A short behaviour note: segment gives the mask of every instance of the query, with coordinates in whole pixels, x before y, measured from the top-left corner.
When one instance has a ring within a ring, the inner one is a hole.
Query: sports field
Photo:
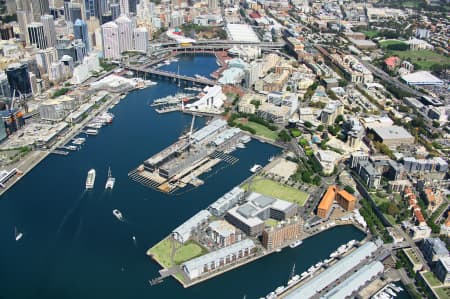
[[[191,240],[182,245],[179,242],[175,241],[176,247],[177,248],[174,257],[174,264],[170,258],[172,248],[172,244],[169,237],[164,239],[157,244],[148,251],[147,254],[152,255],[163,267],[168,268],[173,267],[175,262],[176,266],[177,265],[201,255],[207,253],[207,250],[197,243],[195,241]]]
[[[263,178],[257,175],[253,180],[251,187],[251,191],[252,191],[268,196],[284,200],[295,203],[300,206],[304,205],[308,198],[308,194],[302,191],[292,187],[288,186],[282,184],[269,179]],[[247,183],[242,186],[247,191],[248,185]]]

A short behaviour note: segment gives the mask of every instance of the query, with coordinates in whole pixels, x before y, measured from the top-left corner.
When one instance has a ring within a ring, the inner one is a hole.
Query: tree
[[[355,193],[355,189],[352,187],[348,185],[344,187],[344,190],[351,194],[354,194]]]
[[[337,116],[335,120],[335,124],[338,124],[344,121],[344,119],[343,114],[342,116],[341,114]]]
[[[321,183],[321,177],[319,175],[315,175],[313,178],[312,182],[314,185],[319,186]]]
[[[322,132],[324,129],[324,125],[320,124],[322,125],[320,125],[317,127],[317,131]]]
[[[433,127],[438,128],[440,127],[440,123],[438,121],[434,120],[433,119],[432,125]]]
[[[259,100],[251,100],[251,102],[250,103],[254,105],[257,110],[261,104]]]
[[[278,139],[283,142],[289,142],[291,140],[291,136],[288,134],[286,130],[281,130],[283,131],[280,131],[278,135]]]
[[[304,123],[305,127],[310,128],[312,127],[312,123],[308,121],[305,121]]]

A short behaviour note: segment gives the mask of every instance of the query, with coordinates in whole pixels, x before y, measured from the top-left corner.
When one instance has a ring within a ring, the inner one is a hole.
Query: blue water
[[[286,282],[293,264],[300,273],[319,260],[326,258],[340,244],[349,240],[363,238],[363,234],[351,226],[336,228],[304,242],[300,247],[277,253],[186,290],[170,277],[158,286],[150,286],[148,280],[158,276],[159,266],[145,255],[146,250],[168,234],[177,226],[249,176],[249,168],[256,163],[265,165],[268,158],[278,153],[280,149],[255,141],[250,142],[245,149],[239,149],[232,154],[240,159],[238,163],[224,169],[199,188],[179,196],[170,196],[145,187],[129,179],[126,174],[147,158],[176,140],[180,133],[190,125],[191,117],[180,113],[158,115],[147,104],[151,100],[177,91],[177,86],[165,81],[151,88],[132,92],[111,111],[116,115],[113,125],[101,129],[100,134],[89,138],[81,150],[66,156],[50,155],[0,198],[0,298],[212,298],[256,298],[264,295]],[[92,167],[98,171],[94,190],[86,192],[84,186],[87,172]],[[103,191],[109,165],[116,180],[115,188],[110,192]],[[202,71],[204,57],[193,57],[191,64],[197,73],[204,75]],[[126,219],[125,223],[118,221],[112,214],[112,209],[119,209]],[[24,237],[17,243],[14,239],[14,225],[24,233]],[[196,126],[203,125],[204,120],[198,119]],[[133,243],[132,236],[136,236],[137,244]],[[216,61],[213,56],[208,61]]]
[[[205,77],[210,78],[210,74],[214,72],[218,67],[216,61],[215,56],[208,54],[202,54],[200,53],[195,55],[187,54],[181,54],[176,57],[180,60],[177,62],[173,62],[168,65],[164,65],[158,69],[162,70],[177,73],[179,69],[179,74],[189,76],[201,75]]]

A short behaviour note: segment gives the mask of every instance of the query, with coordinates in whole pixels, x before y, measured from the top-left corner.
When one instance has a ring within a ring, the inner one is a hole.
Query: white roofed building
[[[205,87],[201,95],[200,99],[192,103],[185,105],[185,109],[192,111],[204,112],[215,113],[221,113],[223,104],[226,99],[226,95],[222,91],[222,86],[216,85],[211,87],[209,86]]]
[[[211,215],[211,213],[206,210],[202,210],[196,214],[181,225],[174,230],[173,229],[172,236],[173,238],[181,243],[185,243],[191,236],[194,230],[200,227],[206,223],[208,219]]]

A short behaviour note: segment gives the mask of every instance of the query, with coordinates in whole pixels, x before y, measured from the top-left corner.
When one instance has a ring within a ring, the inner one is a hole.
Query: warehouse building
[[[193,216],[181,225],[175,229],[172,233],[173,238],[181,243],[185,243],[191,236],[192,232],[199,228],[207,223],[207,221],[211,215],[211,213],[206,210],[202,210]]]
[[[384,268],[383,264],[379,261],[375,261],[366,265],[359,270],[353,274],[322,297],[324,299],[341,299],[346,298],[352,296],[353,293],[357,291],[376,276],[383,272]]]
[[[242,188],[236,187],[230,191],[222,196],[209,206],[209,210],[213,215],[218,217],[223,215],[231,208],[241,200],[243,199],[245,192]]]
[[[393,125],[393,126],[380,127],[376,127],[372,129],[375,136],[375,140],[379,141],[386,145],[390,147],[396,147],[402,145],[414,144],[414,138],[407,130],[402,127]]]
[[[256,247],[253,241],[249,239],[244,240],[234,244],[209,253],[205,255],[195,258],[186,262],[181,265],[181,267],[188,277],[192,280],[211,272],[222,268],[225,266],[247,257],[253,254],[253,249]]]
[[[285,297],[285,299],[295,299],[300,298],[304,299],[311,298],[315,296],[338,279],[358,265],[373,254],[377,249],[375,242],[368,242],[363,245],[352,252],[336,263],[307,282],[302,286],[295,290]]]

